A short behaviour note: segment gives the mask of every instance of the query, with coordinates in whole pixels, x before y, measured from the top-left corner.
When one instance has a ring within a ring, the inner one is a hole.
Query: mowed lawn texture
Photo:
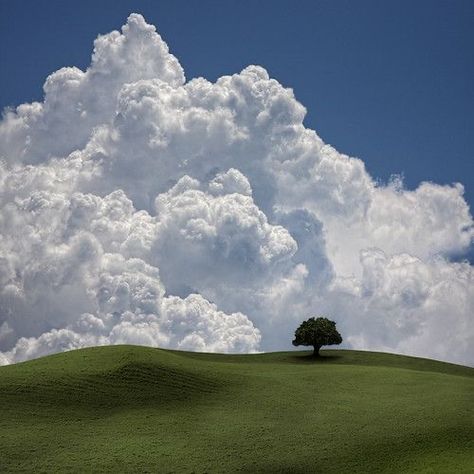
[[[474,445],[474,369],[428,360],[378,353],[335,350],[322,351],[323,358],[314,362],[307,351],[250,355],[219,355],[171,351],[132,346],[111,346],[78,350],[0,368],[0,471],[61,472],[287,472],[297,473],[394,472],[472,472]]]

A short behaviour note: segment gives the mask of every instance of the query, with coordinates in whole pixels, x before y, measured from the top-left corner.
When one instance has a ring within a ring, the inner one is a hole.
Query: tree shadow
[[[322,364],[327,363],[333,363],[340,359],[342,359],[342,355],[330,354],[326,354],[322,353],[319,357],[314,357],[311,351],[310,353],[298,354],[288,356],[293,362],[302,363]]]
[[[318,469],[315,465],[311,464],[310,466],[299,467],[292,464],[287,466],[284,462],[266,463],[262,462],[261,464],[243,467],[243,468],[239,470],[245,474],[289,474],[287,473],[296,474],[306,474],[309,472],[315,474],[322,474],[327,471]]]

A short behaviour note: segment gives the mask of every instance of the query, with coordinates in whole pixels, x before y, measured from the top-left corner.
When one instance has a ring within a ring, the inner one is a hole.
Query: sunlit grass
[[[330,473],[353,472],[471,472],[474,432],[474,369],[427,360],[379,353],[344,351],[321,351],[325,358],[315,361],[304,352],[297,352],[236,356],[189,353],[130,346],[113,346],[74,351],[0,369],[0,471],[60,472],[302,472]]]

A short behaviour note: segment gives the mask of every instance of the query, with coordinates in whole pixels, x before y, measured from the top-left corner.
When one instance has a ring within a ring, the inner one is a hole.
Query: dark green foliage
[[[314,348],[313,356],[318,357],[320,348],[327,345],[333,345],[342,343],[342,338],[336,328],[336,323],[324,317],[320,317],[316,318],[312,317],[302,323],[295,332],[295,339],[291,342],[295,346],[303,345],[306,346],[313,346]]]
[[[190,353],[129,346],[115,346],[79,350],[0,368],[0,472],[77,473],[107,472],[142,473],[338,473],[471,473],[474,444],[473,415],[474,369],[430,360],[378,353],[339,350],[323,351],[322,363],[314,364],[309,352],[296,352],[236,355]]]

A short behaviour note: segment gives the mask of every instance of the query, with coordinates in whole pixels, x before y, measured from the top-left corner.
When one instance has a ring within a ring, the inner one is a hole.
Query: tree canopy
[[[300,324],[300,326],[295,330],[295,339],[291,342],[295,346],[303,345],[306,346],[313,346],[314,348],[313,356],[316,357],[320,356],[319,351],[322,346],[338,344],[342,343],[342,338],[336,327],[336,323],[324,317],[320,317],[316,318],[312,317]]]

